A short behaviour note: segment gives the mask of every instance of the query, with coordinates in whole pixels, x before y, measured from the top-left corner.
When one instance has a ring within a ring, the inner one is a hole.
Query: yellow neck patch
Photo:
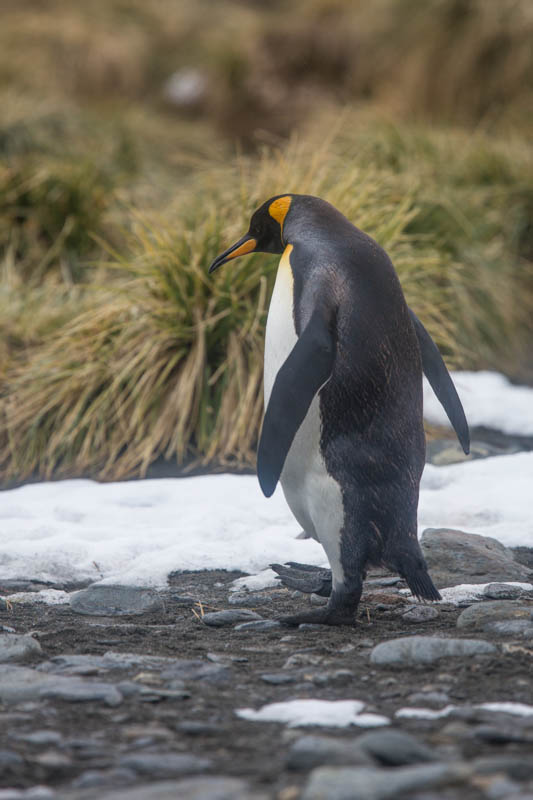
[[[291,196],[283,196],[273,201],[270,205],[268,209],[270,216],[278,222],[283,234],[283,224],[287,213],[291,204]]]

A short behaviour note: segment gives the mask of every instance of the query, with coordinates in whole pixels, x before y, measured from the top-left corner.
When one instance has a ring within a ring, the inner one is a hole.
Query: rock
[[[487,623],[491,623],[497,621],[523,619],[531,621],[532,607],[521,604],[515,601],[505,600],[495,600],[474,604],[464,609],[459,616],[457,620],[457,627],[461,629],[472,628],[483,628]]]
[[[450,698],[448,694],[444,692],[433,691],[431,692],[417,692],[408,696],[407,701],[412,705],[420,707],[440,708],[450,703]]]
[[[159,612],[164,610],[164,604],[159,594],[153,590],[141,587],[136,587],[101,584],[94,584],[88,588],[72,594],[70,600],[71,607],[74,612],[85,615],[113,616],[134,615],[141,615],[147,613]]]
[[[324,767],[313,770],[300,800],[384,800],[395,797],[399,794],[434,788],[465,781],[471,775],[468,766],[462,763],[449,763],[406,767],[399,767],[393,770],[380,768],[360,767]]]
[[[235,626],[235,630],[241,632],[247,632],[252,633],[258,631],[263,631],[275,629],[281,627],[281,623],[275,620],[267,619],[262,619],[241,623]]]
[[[294,683],[296,682],[297,678],[294,674],[286,673],[267,673],[260,676],[263,681],[270,684],[275,685],[280,685]]]
[[[310,598],[310,604],[314,606],[323,606],[327,604],[329,599],[328,597],[324,597],[314,593],[311,593]]]
[[[483,590],[483,598],[491,600],[516,599],[528,593],[523,588],[504,583],[489,583]]]
[[[171,680],[192,681],[205,681],[211,683],[217,683],[224,682],[230,679],[231,675],[231,670],[227,664],[210,663],[199,660],[187,660],[175,660],[161,671],[160,676],[162,680],[167,681]]]
[[[249,609],[260,605],[264,605],[272,602],[272,598],[268,595],[261,594],[239,593],[231,593],[228,598],[228,603],[233,606],[244,607]]]
[[[515,755],[493,755],[476,758],[471,764],[474,772],[479,775],[483,775],[499,773],[504,773],[515,780],[524,781],[533,779],[533,760],[527,755],[523,756]]]
[[[259,620],[263,618],[260,615],[250,610],[240,609],[241,610],[233,609],[216,612],[209,612],[202,617],[202,621],[207,625],[211,627],[222,627],[237,624],[235,623],[245,622],[253,620]]]
[[[439,611],[433,606],[427,605],[414,605],[409,607],[406,611],[401,614],[401,618],[408,622],[417,623],[421,623],[431,621],[439,617]]]
[[[0,750],[0,776],[5,777],[18,774],[24,771],[25,766],[23,758],[15,752],[8,750]]]
[[[516,620],[488,622],[483,626],[483,630],[497,635],[518,637],[524,639],[529,639],[533,638],[533,622],[525,619],[514,619]]]
[[[321,656],[310,653],[303,652],[301,653],[295,653],[288,657],[288,658],[283,665],[282,669],[289,669],[299,667],[316,666],[322,662],[323,658]]]
[[[250,792],[247,782],[239,778],[232,778],[220,775],[214,775],[209,777],[196,777],[173,781],[160,781],[139,785],[98,794],[98,800],[268,800],[263,793]],[[71,792],[62,796],[61,800],[89,800],[87,793]],[[90,795],[91,800],[96,796]]]
[[[211,768],[211,761],[205,758],[201,758],[188,754],[170,752],[164,753],[147,753],[141,752],[125,755],[120,759],[119,766],[133,771],[144,776],[152,776],[156,778],[163,778],[202,772]]]
[[[434,583],[439,588],[449,587],[461,584],[484,583],[508,581],[531,582],[532,570],[514,560],[512,552],[495,539],[451,529],[427,529],[423,532],[420,544]]]
[[[352,739],[348,741],[338,738],[314,735],[298,738],[290,747],[287,758],[287,768],[294,770],[309,770],[322,765],[340,765],[344,766],[371,765],[375,763],[371,756],[359,747],[357,740]]]
[[[496,445],[480,441],[472,441],[470,445],[470,455],[466,456],[457,440],[449,439],[435,439],[427,442],[426,461],[436,466],[444,466],[456,463],[470,460],[502,455],[512,454],[520,451],[520,446],[512,443]]]
[[[514,558],[517,562],[533,570],[533,547],[519,546],[518,547],[510,548]]]
[[[86,681],[79,678],[50,675],[29,668],[12,665],[0,665],[0,701],[6,703],[34,701],[44,698],[62,699],[73,701],[102,701],[111,706],[115,706],[122,702],[122,694],[111,684]]]
[[[87,789],[108,786],[122,786],[133,783],[137,780],[137,776],[135,772],[131,770],[123,768],[114,768],[106,770],[88,770],[84,772],[75,779],[72,784],[73,788]]]
[[[529,732],[515,727],[509,727],[498,725],[497,727],[493,725],[480,725],[472,731],[473,735],[481,740],[496,744],[515,743],[533,743],[533,732]]]
[[[185,720],[175,725],[176,731],[187,735],[196,736],[215,735],[220,732],[221,726],[212,722],[205,722],[194,720]]]
[[[434,663],[442,658],[455,657],[464,657],[487,654],[496,653],[498,649],[492,644],[484,640],[461,639],[450,639],[428,636],[412,636],[390,640],[379,644],[371,651],[370,660],[372,664],[380,666],[394,666],[400,667]]]
[[[440,760],[434,751],[405,731],[390,729],[386,730],[382,729],[365,733],[357,739],[357,745],[370,756],[384,766],[404,766],[427,762],[435,762]]]
[[[31,745],[38,747],[44,746],[57,745],[62,741],[63,737],[59,731],[51,730],[39,730],[24,734],[12,735],[16,740],[25,742]]]
[[[42,653],[41,647],[38,641],[29,635],[16,634],[12,633],[0,633],[0,663],[23,661],[30,659],[34,656]]]
[[[26,789],[0,789],[0,800],[54,800],[57,796],[55,792],[48,787],[41,785],[37,785]]]

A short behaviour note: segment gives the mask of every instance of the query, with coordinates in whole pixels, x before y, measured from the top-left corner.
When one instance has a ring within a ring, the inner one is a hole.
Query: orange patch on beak
[[[253,251],[257,245],[256,239],[252,238],[245,242],[239,247],[234,251],[227,256],[225,260],[231,260],[235,258],[249,253]]]

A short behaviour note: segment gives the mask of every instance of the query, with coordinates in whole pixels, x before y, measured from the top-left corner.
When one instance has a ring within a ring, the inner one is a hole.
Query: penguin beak
[[[209,275],[221,266],[228,261],[243,255],[253,252],[257,245],[257,240],[248,234],[247,234],[225,251],[214,260],[209,268]]]

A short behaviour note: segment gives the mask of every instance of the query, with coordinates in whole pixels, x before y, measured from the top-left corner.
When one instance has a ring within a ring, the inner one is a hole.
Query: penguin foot
[[[355,611],[348,612],[344,609],[331,609],[327,607],[310,611],[299,614],[279,617],[278,620],[281,624],[289,626],[298,626],[301,624],[318,624],[336,626],[355,626]]]
[[[313,593],[325,597],[329,597],[331,593],[332,585],[331,571],[310,565],[306,565],[295,562],[288,562],[286,565],[274,564],[269,565],[277,574],[277,579],[287,588],[300,591],[304,593]]]

